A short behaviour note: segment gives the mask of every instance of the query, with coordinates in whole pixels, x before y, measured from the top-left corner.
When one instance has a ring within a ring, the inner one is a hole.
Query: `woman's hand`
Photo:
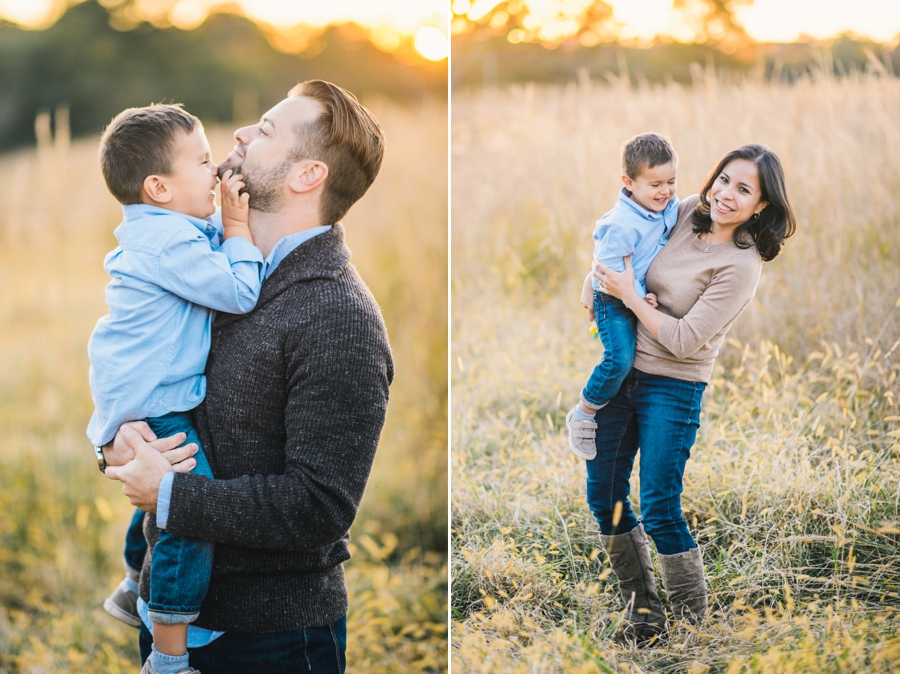
[[[634,299],[641,300],[634,287],[634,273],[629,255],[624,258],[625,271],[617,272],[603,265],[600,261],[595,259],[595,267],[593,275],[599,282],[601,291],[623,301],[629,308]]]
[[[617,272],[607,267],[595,259],[595,268],[592,274],[600,283],[601,291],[622,301],[634,314],[655,339],[659,339],[659,331],[663,323],[669,316],[657,309],[656,296],[651,293],[647,295],[646,300],[641,298],[634,286],[634,275],[630,257],[626,255],[625,260],[625,272]]]

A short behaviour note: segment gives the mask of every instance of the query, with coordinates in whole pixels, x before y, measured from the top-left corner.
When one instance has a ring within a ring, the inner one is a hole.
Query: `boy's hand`
[[[644,299],[647,304],[654,308],[658,308],[658,299],[656,294],[648,292]]]
[[[220,191],[222,206],[223,239],[239,236],[253,242],[249,227],[249,193],[240,194],[239,192],[245,185],[240,174],[235,174],[232,170],[228,170],[222,177],[220,185]]]
[[[594,316],[593,290],[592,281],[592,274],[588,274],[584,282],[581,295],[581,305],[589,311],[589,321],[594,322]]]

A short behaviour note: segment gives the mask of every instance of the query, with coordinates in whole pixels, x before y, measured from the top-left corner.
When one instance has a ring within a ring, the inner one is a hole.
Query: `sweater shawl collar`
[[[348,265],[351,257],[351,252],[344,242],[344,230],[341,224],[337,223],[328,231],[318,235],[300,245],[284,258],[269,278],[263,283],[258,303],[252,313],[258,310],[295,284],[316,279],[336,279]],[[219,327],[241,318],[242,315],[220,314],[215,321],[215,326]]]

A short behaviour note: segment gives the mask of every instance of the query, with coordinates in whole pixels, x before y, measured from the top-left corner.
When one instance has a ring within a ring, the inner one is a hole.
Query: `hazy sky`
[[[351,21],[368,26],[387,25],[401,32],[412,34],[422,25],[433,25],[446,30],[449,13],[449,0],[323,0],[316,2],[305,0],[237,0],[249,16],[272,23],[288,25],[302,23],[317,25],[326,25],[334,22]],[[64,4],[64,0],[0,0],[0,15],[25,24],[38,22],[50,12]],[[195,17],[203,17],[210,8],[218,4],[225,4],[223,0],[179,0],[176,12],[187,24]],[[141,0],[143,6],[152,12],[155,7],[168,5],[167,0]]]
[[[891,41],[900,34],[900,0],[755,0],[752,6],[738,8],[737,17],[753,38],[759,41],[794,41],[802,33],[821,38],[829,37],[848,30],[883,41]],[[616,17],[625,23],[631,36],[650,37],[658,33],[665,33],[689,40],[692,32],[683,24],[679,13],[672,9],[673,0],[607,0],[613,6]]]
[[[900,33],[900,0],[756,0],[751,7],[740,7],[737,15],[752,37],[762,41],[793,41],[802,33],[823,39],[847,30],[882,41],[893,41]],[[283,25],[302,23],[318,25],[351,20],[366,26],[386,25],[402,33],[413,34],[421,26],[432,25],[445,32],[452,0],[326,0],[315,2],[304,0],[236,0],[249,15],[259,20]],[[608,0],[613,7],[616,17],[626,24],[625,36],[651,37],[658,33],[665,33],[681,39],[690,39],[691,33],[679,13],[672,9],[673,0]],[[0,16],[27,23],[38,21],[55,7],[63,6],[65,0],[0,0]],[[178,0],[177,17],[187,24],[199,21],[213,5],[222,4],[224,0]],[[149,9],[168,4],[168,0],[140,0]],[[539,5],[548,3],[535,0]]]

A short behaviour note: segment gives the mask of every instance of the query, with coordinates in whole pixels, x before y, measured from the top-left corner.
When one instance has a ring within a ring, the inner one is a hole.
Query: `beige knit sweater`
[[[691,215],[699,203],[699,197],[695,195],[680,203],[678,219],[668,242],[650,266],[646,279],[647,290],[658,295],[659,310],[669,315],[661,326],[658,340],[639,322],[634,367],[642,371],[689,381],[709,382],[714,362],[729,328],[754,297],[761,271],[762,261],[756,248],[740,249],[731,241],[707,247],[692,230]]]

